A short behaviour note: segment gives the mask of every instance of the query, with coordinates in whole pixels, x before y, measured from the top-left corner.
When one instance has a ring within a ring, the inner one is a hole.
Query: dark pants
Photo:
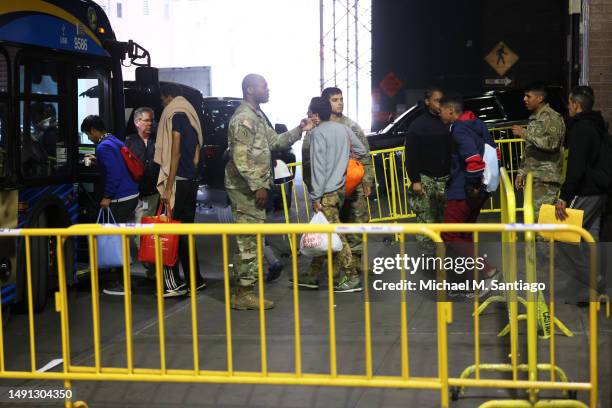
[[[482,207],[488,198],[489,197],[467,198],[464,200],[448,200],[444,212],[444,223],[476,223]],[[455,257],[474,258],[473,235],[471,231],[466,232],[445,232],[441,234],[442,239],[447,245],[449,256]],[[491,271],[492,267],[485,261],[483,270],[485,278]],[[467,271],[462,277],[465,279],[471,279],[473,271]]]
[[[485,196],[477,198],[469,198],[465,200],[448,200],[444,212],[444,223],[476,223],[478,217],[481,209],[486,200]],[[442,238],[445,242],[458,242],[473,243],[473,237],[472,232],[445,232],[441,234]]]
[[[110,209],[116,222],[119,223],[128,223],[133,221],[135,209],[138,203],[138,198],[136,197],[127,201],[117,202],[111,202]]]
[[[176,180],[175,204],[172,210],[172,217],[182,223],[194,223],[198,188],[198,182],[190,180]],[[189,249],[188,236],[180,236],[179,241],[179,259],[183,272],[187,286],[190,286]],[[200,270],[197,252],[194,247],[195,265],[195,271],[196,285],[202,283],[203,278],[200,274]],[[173,269],[173,273],[175,281],[180,281],[178,261]]]
[[[110,208],[116,223],[126,223],[133,222],[134,219],[135,209],[138,203],[138,197],[126,201],[116,202],[112,202]],[[114,268],[109,275],[115,277],[116,281],[123,282],[123,268]]]
[[[559,259],[557,270],[564,275],[559,277],[559,286],[566,286],[559,288],[561,294],[567,293],[569,302],[588,300],[588,290],[591,285],[602,293],[605,288],[605,271],[602,267],[602,262],[605,266],[608,261],[605,255],[606,248],[599,245],[597,249],[597,258],[592,261],[597,262],[597,282],[590,282],[590,268],[591,258],[589,245],[583,242],[581,244],[557,243]],[[607,197],[603,195],[596,195],[592,196],[576,196],[567,207],[584,211],[582,227],[592,235],[595,241],[599,243],[601,217],[605,207]]]

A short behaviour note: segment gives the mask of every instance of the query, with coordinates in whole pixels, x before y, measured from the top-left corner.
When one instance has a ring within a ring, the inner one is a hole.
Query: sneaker
[[[319,289],[319,282],[317,278],[311,276],[305,275],[301,276],[298,276],[298,280],[297,285],[299,287],[310,289]],[[293,284],[293,279],[292,276],[289,280],[289,281],[292,287]]]
[[[114,282],[109,286],[103,289],[103,293],[107,294],[108,295],[121,296],[125,295],[125,290],[123,284],[119,282]]]
[[[207,285],[205,281],[203,281],[199,283],[196,283],[196,292],[200,292],[201,290],[205,289]],[[190,293],[191,290],[190,285],[186,285],[186,289],[187,293]]]
[[[478,291],[478,297],[480,301],[490,296],[492,291],[492,281],[498,278],[499,270],[495,268],[491,268],[491,273],[488,277],[484,279],[484,288]],[[473,290],[467,297],[473,299],[475,296]]]
[[[176,288],[174,289],[164,288],[163,298],[167,298],[181,296],[185,295],[188,291],[186,285],[183,283]]]
[[[345,293],[352,292],[359,292],[363,290],[361,281],[358,276],[351,276],[345,275],[340,281],[334,288],[334,292],[342,293],[347,292]]]
[[[276,261],[276,262],[269,266],[267,275],[265,279],[266,282],[271,282],[275,281],[279,278],[284,267],[284,266],[280,261]]]

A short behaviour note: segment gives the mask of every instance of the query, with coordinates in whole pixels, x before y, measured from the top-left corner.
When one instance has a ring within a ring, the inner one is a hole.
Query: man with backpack
[[[447,201],[444,213],[444,223],[476,223],[482,207],[488,198],[490,193],[496,189],[499,182],[497,147],[489,133],[485,124],[470,111],[463,111],[463,102],[460,96],[444,96],[440,102],[441,107],[440,116],[443,123],[451,126],[451,153],[450,174],[446,191]],[[473,236],[471,232],[446,232],[441,234],[444,241],[453,245],[450,249],[462,256],[473,257],[474,253],[472,248]],[[498,271],[485,263],[484,268],[481,272],[480,278],[490,281]],[[484,287],[490,287],[488,281]],[[482,295],[489,290],[479,292]]]
[[[116,223],[126,223],[132,221],[134,216],[134,211],[138,202],[138,185],[133,179],[123,158],[121,152],[124,143],[106,130],[106,126],[101,118],[95,115],[89,115],[82,122],[81,129],[96,146],[95,151],[96,162],[103,180],[103,197],[100,203],[100,208],[110,208]],[[103,292],[109,295],[125,295],[121,268],[114,269],[117,278],[104,288]]]

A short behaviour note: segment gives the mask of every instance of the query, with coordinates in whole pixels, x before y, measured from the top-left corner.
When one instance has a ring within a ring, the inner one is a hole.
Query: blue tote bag
[[[122,241],[120,235],[99,235],[97,239],[98,269],[105,269],[123,267]],[[111,208],[101,208],[98,216],[97,223],[100,224],[104,224],[108,227],[117,227],[116,222],[110,209]]]

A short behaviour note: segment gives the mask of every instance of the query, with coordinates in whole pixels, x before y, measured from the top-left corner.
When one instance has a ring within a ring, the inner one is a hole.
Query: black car
[[[471,111],[487,125],[494,139],[499,140],[515,138],[508,127],[517,124],[526,124],[530,115],[523,102],[524,91],[519,90],[510,90],[506,91],[491,91],[480,95],[464,98],[464,110]],[[420,102],[400,115],[395,120],[380,131],[367,135],[371,151],[395,148],[404,146],[404,140],[408,130],[413,121],[423,113],[427,106]],[[506,145],[501,147],[502,161],[511,175],[517,170],[520,153],[518,145]],[[549,87],[548,92],[548,101],[552,108],[566,117],[567,111],[560,87]],[[388,170],[385,178],[383,162],[381,155],[376,155],[374,160],[377,182],[380,193],[385,194],[387,189],[386,181],[391,177]],[[395,159],[395,165],[397,169],[402,168],[401,153],[397,152]],[[399,183],[403,183],[404,174],[402,170],[395,175]]]
[[[525,108],[523,101],[524,92],[520,90],[510,90],[506,91],[491,91],[480,95],[464,98],[464,110],[471,111],[486,124],[489,129],[508,127],[515,124],[526,124],[531,113]],[[379,150],[403,146],[405,136],[409,127],[416,118],[422,114],[425,108],[424,104],[418,103],[410,108],[399,116],[380,131],[368,135],[368,140],[371,150]],[[566,105],[562,95],[562,89],[558,87],[549,87],[548,92],[548,101],[553,109],[560,113],[565,117],[567,113]],[[501,132],[501,137],[509,136]]]

